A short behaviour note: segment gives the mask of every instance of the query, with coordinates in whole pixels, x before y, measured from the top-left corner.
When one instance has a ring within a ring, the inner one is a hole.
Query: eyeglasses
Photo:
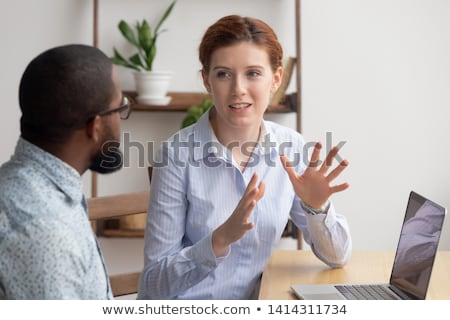
[[[127,96],[124,95],[122,99],[121,105],[118,107],[113,109],[100,112],[96,115],[103,116],[104,116],[117,112],[119,113],[120,119],[124,120],[128,119],[131,112],[132,108],[135,103],[132,99]]]

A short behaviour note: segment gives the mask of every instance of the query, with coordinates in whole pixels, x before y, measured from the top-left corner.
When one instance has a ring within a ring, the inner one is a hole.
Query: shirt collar
[[[230,150],[228,149],[219,142],[213,130],[209,118],[210,110],[202,115],[193,128],[194,140],[200,146],[195,148],[193,153],[194,157],[194,161],[200,160],[212,155],[216,157],[231,161],[232,158]],[[272,127],[267,121],[263,120],[262,123],[262,128],[259,141],[254,151],[261,155],[270,155],[272,159],[278,155],[278,149],[279,143],[274,132]]]
[[[213,156],[217,158],[222,158],[222,159],[231,161],[231,154],[227,148],[220,143],[215,134],[212,128],[209,118],[210,113],[211,109],[203,114],[197,122],[193,129],[194,137],[194,142],[197,143],[193,153],[194,157],[194,161],[202,160],[207,157]]]
[[[26,161],[32,161],[43,170],[48,178],[65,194],[72,200],[77,203],[81,202],[83,198],[82,187],[82,182],[80,174],[72,167],[65,162],[35,145],[20,137],[15,150],[15,157],[19,159],[23,159]]]

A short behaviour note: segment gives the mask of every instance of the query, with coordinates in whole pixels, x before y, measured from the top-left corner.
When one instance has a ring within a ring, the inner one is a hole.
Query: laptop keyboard
[[[339,285],[334,287],[342,294],[343,294],[346,299],[351,300],[393,300],[397,299],[395,295],[385,286],[373,285]]]

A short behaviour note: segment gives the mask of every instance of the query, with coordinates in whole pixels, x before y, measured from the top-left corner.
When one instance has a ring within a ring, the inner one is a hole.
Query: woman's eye
[[[224,71],[218,71],[217,73],[217,77],[220,78],[229,78],[231,76],[230,72]]]
[[[257,77],[261,75],[262,74],[258,71],[252,70],[253,71],[249,71],[248,74],[249,77]]]

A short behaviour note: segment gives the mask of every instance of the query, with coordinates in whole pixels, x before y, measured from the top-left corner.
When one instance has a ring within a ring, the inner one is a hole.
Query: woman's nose
[[[241,79],[240,77],[237,77],[234,79],[232,91],[232,95],[235,96],[239,97],[245,95],[246,91],[245,86],[245,80]]]

